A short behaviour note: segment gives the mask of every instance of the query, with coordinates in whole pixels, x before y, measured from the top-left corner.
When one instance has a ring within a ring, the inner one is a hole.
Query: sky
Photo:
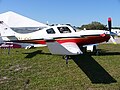
[[[14,12],[22,15],[40,22],[44,23],[49,22],[49,24],[56,24],[56,23],[60,24],[64,24],[68,23],[75,26],[80,26],[86,24],[88,24],[94,21],[100,22],[101,23],[105,25],[107,25],[107,21],[108,17],[111,17],[113,22],[112,23],[113,26],[117,27],[119,26],[120,28],[120,0],[0,0],[0,13],[3,13],[8,11],[12,11]]]

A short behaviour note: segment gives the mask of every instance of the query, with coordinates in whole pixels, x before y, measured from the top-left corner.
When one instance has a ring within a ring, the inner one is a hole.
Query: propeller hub
[[[105,37],[107,35],[103,34],[100,34],[101,37]]]

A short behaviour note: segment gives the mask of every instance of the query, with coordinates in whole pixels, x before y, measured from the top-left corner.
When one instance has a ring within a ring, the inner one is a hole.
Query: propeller
[[[108,29],[110,33],[110,40],[115,44],[117,44],[113,37],[113,36],[117,35],[115,33],[111,32],[111,28],[112,24],[111,22],[112,20],[109,16],[108,21]]]

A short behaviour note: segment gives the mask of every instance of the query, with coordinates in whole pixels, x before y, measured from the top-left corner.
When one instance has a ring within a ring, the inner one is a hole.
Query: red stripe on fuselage
[[[55,40],[60,43],[70,42],[74,42],[78,44],[79,45],[84,45],[91,44],[100,43],[106,41],[107,41],[111,38],[110,37],[109,35],[105,35],[104,37],[100,36],[87,36],[83,38],[77,38],[63,39],[64,40],[60,39]]]
[[[53,40],[48,40],[48,42],[53,42],[54,40],[61,44],[64,43],[69,42],[73,42],[79,45],[85,45],[99,43],[106,41],[108,41],[110,39],[110,35],[106,35],[106,33],[104,37],[100,35],[90,36],[86,36],[78,38],[79,37],[75,38],[76,37],[72,38],[67,38],[69,37],[63,38],[57,38]],[[46,41],[42,39],[43,40],[27,40],[17,41],[23,43],[28,43],[41,44],[46,44],[47,41]],[[13,40],[13,42],[14,42],[14,41]]]

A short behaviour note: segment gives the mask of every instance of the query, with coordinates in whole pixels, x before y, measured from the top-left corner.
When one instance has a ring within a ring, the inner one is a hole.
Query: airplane
[[[83,30],[78,32],[77,33],[75,29],[68,25],[60,25],[52,26],[45,28],[44,28],[41,30],[36,31],[31,33],[23,34],[18,33],[14,31],[2,21],[0,21],[0,34],[2,38],[5,42],[9,42],[24,43],[40,44],[47,45],[47,46],[49,50],[52,54],[63,55],[66,61],[66,65],[68,62],[68,60],[69,56],[74,55],[84,54],[83,49],[85,46],[85,49],[92,46],[91,52],[92,50],[93,52],[95,48],[95,44],[101,43],[104,42],[108,42],[111,37],[110,33],[111,31],[111,18],[108,18],[108,21],[109,31],[103,30]]]
[[[119,38],[120,36],[120,29],[112,29],[111,31],[115,33]]]

